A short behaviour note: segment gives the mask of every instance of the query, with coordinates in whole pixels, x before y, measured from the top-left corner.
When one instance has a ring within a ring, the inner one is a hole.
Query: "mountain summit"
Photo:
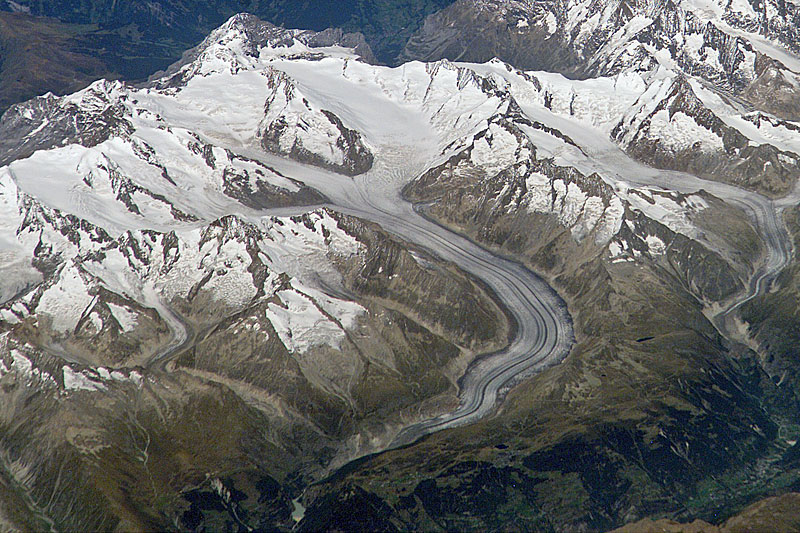
[[[554,71],[576,79],[612,75],[627,70],[650,71],[659,66],[681,71],[687,76],[696,77],[772,112],[798,118],[797,74],[800,70],[796,55],[800,50],[800,9],[794,3],[769,0],[752,5],[746,1],[727,3],[718,2],[630,1],[598,1],[538,2],[486,0],[460,1],[428,18],[423,26],[409,41],[400,58],[427,60],[445,59],[482,62],[497,56],[519,68]]]
[[[606,530],[652,518],[720,523],[765,496],[789,492],[800,482],[797,416],[800,382],[797,243],[800,232],[800,126],[796,114],[798,71],[790,27],[795,5],[720,7],[712,3],[526,2],[457,2],[430,17],[402,53],[411,60],[393,67],[376,64],[364,37],[356,33],[286,29],[247,14],[235,15],[167,69],[140,85],[102,79],[70,95],[48,94],[11,106],[0,121],[0,517],[3,530]],[[758,522],[761,508],[791,524],[788,495],[763,501],[724,523]]]

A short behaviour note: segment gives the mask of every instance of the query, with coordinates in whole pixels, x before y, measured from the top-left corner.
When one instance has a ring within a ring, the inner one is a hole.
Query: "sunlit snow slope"
[[[757,194],[742,195],[740,186],[777,196],[793,191],[800,163],[800,125],[741,108],[723,94],[660,61],[645,69],[638,63],[607,76],[577,82],[556,74],[520,71],[496,59],[483,64],[411,62],[396,68],[369,65],[345,46],[315,43],[308,33],[273,27],[245,14],[231,19],[164,76],[143,88],[103,80],[74,95],[58,98],[48,95],[12,108],[3,118],[0,181],[3,234],[2,326],[8,331],[35,316],[38,338],[55,352],[89,365],[98,363],[69,353],[75,337],[102,333],[110,323],[122,336],[142,332],[160,340],[123,363],[153,364],[192,337],[173,310],[203,290],[207,300],[232,312],[262,298],[266,317],[285,349],[296,354],[321,343],[337,348],[365,310],[332,289],[324,274],[334,262],[358,254],[359,243],[321,210],[301,223],[289,217],[323,204],[373,221],[481,278],[499,295],[518,323],[519,335],[509,350],[474,368],[464,385],[461,412],[407,434],[408,441],[425,432],[485,415],[504,386],[515,378],[559,361],[568,353],[572,333],[563,305],[542,280],[496,258],[417,215],[401,198],[434,193],[447,202],[457,183],[492,183],[493,194],[484,201],[500,212],[542,214],[613,263],[660,260],[674,243],[686,241],[713,261],[737,262],[724,242],[697,222],[711,202],[730,201],[754,214],[753,222],[770,238],[769,257],[758,272],[772,276],[788,255],[772,202]],[[705,303],[734,302],[747,288],[734,282],[713,293],[692,287]],[[736,263],[743,276],[759,276]],[[646,162],[672,171],[655,171]]]

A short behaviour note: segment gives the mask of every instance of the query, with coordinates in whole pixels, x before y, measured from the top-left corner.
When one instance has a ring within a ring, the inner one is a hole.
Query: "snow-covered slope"
[[[62,399],[139,393],[167,376],[229,394],[270,421],[249,421],[286,451],[299,442],[328,461],[382,448],[404,423],[454,408],[458,381],[478,353],[499,350],[516,358],[503,368],[487,357],[463,383],[470,395],[457,416],[467,420],[490,411],[507,378],[560,361],[571,343],[571,327],[562,303],[531,273],[423,219],[401,197],[420,202],[428,214],[488,244],[519,255],[557,279],[579,279],[587,264],[598,277],[593,290],[608,290],[603,280],[644,272],[666,292],[711,314],[762,283],[784,258],[767,256],[752,227],[762,224],[769,200],[750,201],[738,186],[779,197],[794,190],[800,170],[800,124],[789,110],[797,79],[790,51],[762,43],[759,29],[716,12],[714,5],[637,2],[498,2],[470,2],[470,12],[495,21],[520,39],[514,57],[524,58],[531,34],[551,53],[553,72],[524,70],[489,56],[483,63],[410,61],[396,68],[373,65],[362,42],[336,32],[313,33],[278,28],[249,16],[235,16],[171,69],[141,87],[103,80],[69,97],[47,95],[9,109],[0,122],[0,378],[34,384]],[[520,321],[518,339],[502,350],[513,328],[487,290],[468,275],[423,250],[439,246],[440,254],[485,280]],[[448,26],[440,40],[409,45],[449,48],[460,33],[457,9],[429,22]],[[741,250],[728,225],[751,240]],[[627,305],[608,298],[608,314]],[[420,247],[388,237],[398,233]],[[355,216],[382,223],[382,231]]]
[[[472,301],[473,282],[454,281],[427,258],[391,248],[382,255],[385,237],[361,241],[371,231],[323,210],[309,211],[332,195],[351,195],[354,182],[349,175],[385,173],[387,163],[370,173],[375,153],[385,155],[396,142],[419,150],[421,159],[459,138],[450,123],[471,104],[495,108],[500,100],[492,95],[487,105],[482,78],[466,70],[416,64],[406,69],[387,69],[366,63],[332,36],[282,30],[268,25],[256,27],[252,17],[234,17],[181,65],[143,88],[103,80],[76,94],[60,98],[49,95],[12,108],[2,119],[4,165],[0,170],[4,260],[9,265],[0,303],[0,328],[21,346],[34,346],[77,365],[107,368],[154,367],[211,332],[241,327],[252,333],[256,349],[292,357],[315,387],[349,398],[362,372],[360,343],[369,342],[376,355],[370,369],[393,377],[414,340],[385,340],[402,311],[433,324],[436,342],[445,335],[461,344],[435,354],[438,359],[465,357],[440,369],[453,382],[477,347],[494,343],[492,301],[470,305],[469,317],[460,308]],[[434,282],[448,294],[459,294],[457,306],[422,308],[414,284]],[[420,161],[405,160],[402,171],[376,190],[397,192],[407,171]],[[366,316],[369,298],[379,298],[378,314]],[[380,281],[359,278],[371,267]],[[272,217],[273,211],[305,215]],[[482,304],[490,311],[475,313]]]
[[[316,283],[294,260],[287,260],[287,253],[314,263],[319,278],[334,286],[338,281],[331,261],[343,261],[363,253],[364,246],[341,229],[325,210],[302,218],[265,219],[258,227],[231,216],[223,218],[201,228],[188,228],[166,233],[149,230],[129,231],[116,238],[80,246],[80,252],[58,266],[44,282],[15,297],[0,309],[0,327],[13,330],[29,325],[37,339],[45,344],[62,343],[79,345],[90,358],[87,363],[128,366],[145,363],[160,353],[161,344],[170,333],[169,310],[174,308],[194,324],[210,324],[263,302],[269,301],[265,318],[291,352],[302,352],[317,344],[332,343],[335,347],[344,337],[343,328],[353,328],[364,309],[357,304],[331,297],[303,283]],[[106,342],[113,346],[122,342],[121,335],[140,340],[134,347],[98,350]]]
[[[142,89],[104,80],[75,95],[62,98],[47,96],[12,108],[0,122],[6,166],[0,170],[9,236],[8,264],[24,265],[26,256],[56,264],[93,249],[84,246],[79,235],[60,237],[59,227],[84,227],[99,242],[112,241],[128,231],[190,229],[207,224],[229,213],[325,202],[325,196],[301,183],[305,181],[339,195],[337,186],[318,181],[284,160],[252,157],[264,151],[349,175],[366,173],[376,161],[390,161],[400,145],[414,151],[414,160],[402,162],[412,169],[374,182],[375,189],[399,190],[414,173],[468,172],[499,183],[504,208],[552,214],[580,241],[590,236],[600,246],[607,245],[622,227],[626,210],[640,211],[693,238],[701,233],[690,222],[701,201],[688,199],[665,208],[638,199],[653,197],[651,186],[636,189],[643,168],[628,156],[658,167],[686,171],[778,194],[791,189],[798,173],[799,125],[761,113],[743,110],[717,88],[661,65],[651,72],[629,64],[618,74],[580,81],[549,73],[520,71],[496,59],[485,64],[411,63],[395,68],[372,66],[331,38],[309,46],[315,34],[279,29],[247,16],[236,16],[170,72]],[[23,267],[8,283],[13,289],[38,274]],[[40,211],[38,226],[49,225],[38,243],[29,220]],[[570,19],[587,25],[597,7]],[[384,171],[383,166],[365,174],[366,183]],[[505,17],[519,9],[508,4]],[[597,27],[614,19],[599,17]]]
[[[800,47],[797,6],[793,3],[770,0],[763,2],[725,2],[710,0],[678,2],[582,0],[538,2],[495,0],[462,0],[428,18],[422,29],[410,40],[401,58],[430,61],[445,58],[467,61],[486,61],[496,56],[521,68],[547,70],[581,78],[613,75],[625,71],[652,72],[661,66],[701,79],[728,93],[746,97],[751,103],[768,111],[783,113],[798,119],[797,87],[800,64],[796,55]]]
[[[298,161],[316,165],[349,175],[359,175],[369,170],[373,162],[373,156],[363,142],[359,133],[344,126],[341,120],[332,112],[315,106],[301,93],[292,79],[281,71],[271,71],[268,83],[271,89],[265,105],[266,115],[259,127],[258,135],[262,140],[262,147],[269,152],[287,156]]]

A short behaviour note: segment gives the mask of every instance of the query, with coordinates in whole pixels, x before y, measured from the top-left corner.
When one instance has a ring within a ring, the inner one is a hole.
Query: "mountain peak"
[[[330,28],[319,32],[299,29],[289,29],[275,25],[249,13],[238,13],[211,33],[201,44],[185,53],[182,59],[171,66],[165,71],[154,74],[150,79],[160,87],[169,86],[180,86],[193,76],[228,70],[232,73],[255,68],[261,55],[294,58],[319,58],[327,52],[345,53],[369,63],[377,62],[362,33],[347,33],[337,28]]]
[[[70,96],[46,96],[11,108],[0,121],[0,428],[0,478],[14,490],[0,492],[0,530],[8,508],[54,520],[11,529],[322,529],[610,530],[633,517],[711,515],[800,480],[799,432],[784,425],[795,413],[800,376],[794,333],[800,330],[800,267],[790,253],[800,228],[800,78],[774,40],[759,39],[714,14],[718,0],[463,0],[436,17],[415,43],[437,57],[392,67],[367,64],[361,34],[287,29],[246,13],[231,17],[149,87],[102,80]],[[354,457],[394,449],[339,469]],[[370,509],[388,518],[384,525],[367,516]],[[366,499],[347,499],[363,485]],[[743,481],[731,492],[719,481]],[[552,499],[554,491],[581,497]],[[298,522],[294,506],[308,509]]]

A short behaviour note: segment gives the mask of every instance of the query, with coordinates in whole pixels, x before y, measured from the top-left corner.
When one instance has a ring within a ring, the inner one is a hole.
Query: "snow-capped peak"
[[[330,29],[319,32],[297,29],[288,29],[274,25],[248,13],[240,13],[232,17],[208,36],[199,46],[185,54],[182,60],[168,69],[165,75],[155,78],[155,86],[160,87],[180,87],[193,77],[228,71],[233,74],[243,70],[258,69],[266,58],[319,58],[328,55],[332,55],[374,62],[375,58],[363,35],[356,33],[345,33],[338,29]]]

